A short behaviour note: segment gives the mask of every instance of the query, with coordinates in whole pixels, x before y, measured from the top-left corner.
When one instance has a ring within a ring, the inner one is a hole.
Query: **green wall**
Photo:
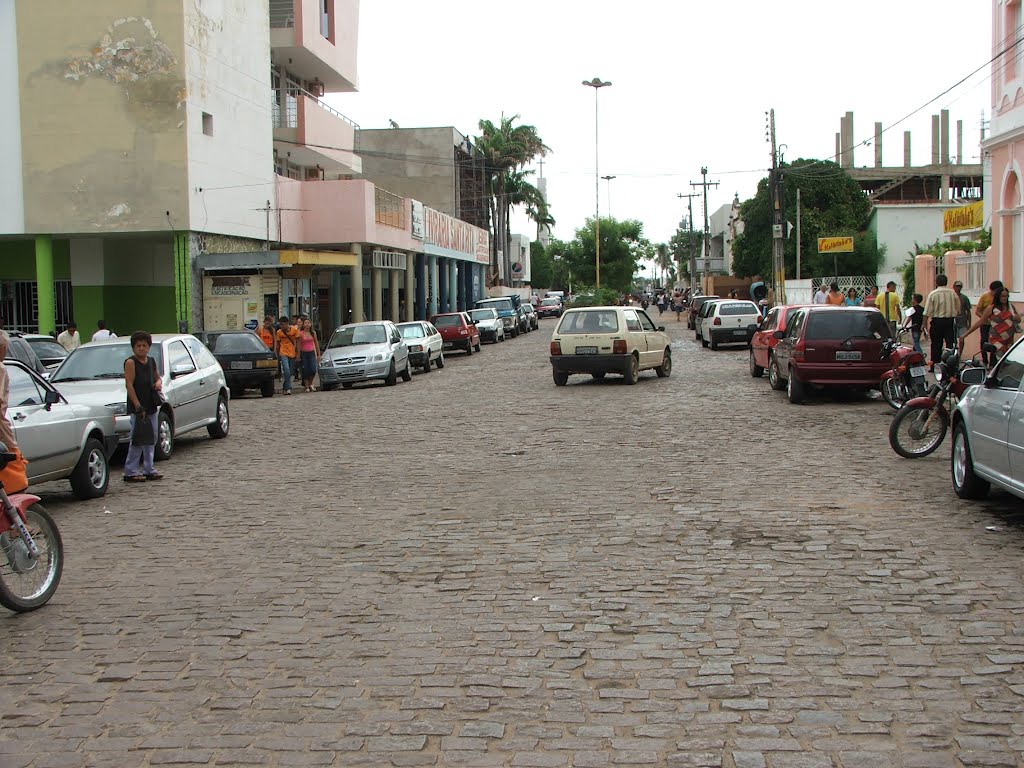
[[[120,336],[129,335],[138,330],[145,330],[152,333],[171,333],[177,330],[174,286],[141,287],[106,286],[102,288],[104,318],[108,328]],[[90,336],[96,327],[94,319],[90,328]],[[80,325],[84,322],[79,318]]]
[[[35,280],[35,240],[0,241],[0,280]],[[54,239],[52,244],[53,254],[54,279],[70,279],[70,245],[68,239]]]

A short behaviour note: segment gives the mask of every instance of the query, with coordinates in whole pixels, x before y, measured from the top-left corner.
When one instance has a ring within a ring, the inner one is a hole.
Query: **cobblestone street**
[[[636,386],[572,376],[567,387],[554,387],[546,354],[553,324],[468,357],[452,352],[444,370],[416,374],[411,383],[233,402],[229,439],[213,442],[204,431],[180,440],[163,482],[126,487],[115,469],[107,498],[81,503],[60,483],[39,489],[61,528],[67,554],[63,581],[52,603],[31,615],[0,614],[0,766],[266,765],[271,766],[720,766],[724,768],[862,768],[1020,765],[1024,758],[1024,522],[1018,501],[995,491],[986,503],[960,503],[949,488],[949,440],[931,457],[913,462],[895,456],[885,437],[892,411],[880,400],[815,398],[798,407],[747,373],[747,349],[705,351],[673,317],[653,315],[675,336],[672,378],[645,373]]]

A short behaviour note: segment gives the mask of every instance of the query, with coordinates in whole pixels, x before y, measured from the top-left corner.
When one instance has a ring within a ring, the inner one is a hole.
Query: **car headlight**
[[[108,404],[105,406],[112,410],[116,416],[122,416],[127,415],[127,403],[122,401],[122,402]]]
[[[386,358],[384,354],[375,354],[369,358],[369,362],[377,362],[382,361]]]
[[[409,347],[410,351],[413,352],[421,352],[423,348],[422,345],[414,344]]]

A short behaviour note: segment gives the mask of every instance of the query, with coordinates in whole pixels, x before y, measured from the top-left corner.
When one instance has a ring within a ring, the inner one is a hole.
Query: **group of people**
[[[293,377],[301,380],[305,392],[315,392],[314,384],[321,352],[318,336],[309,317],[304,315],[297,315],[290,318],[284,314],[275,322],[273,316],[267,315],[258,333],[264,342],[278,357],[282,382],[282,394],[291,396]]]

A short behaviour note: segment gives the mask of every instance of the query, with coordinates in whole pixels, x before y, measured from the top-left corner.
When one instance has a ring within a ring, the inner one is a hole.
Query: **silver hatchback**
[[[372,380],[383,380],[388,387],[395,385],[400,374],[404,382],[413,379],[409,348],[395,324],[389,321],[371,321],[340,326],[335,330],[324,349],[319,364],[318,370],[321,387],[324,391],[330,391],[339,384],[346,389],[357,383]]]

